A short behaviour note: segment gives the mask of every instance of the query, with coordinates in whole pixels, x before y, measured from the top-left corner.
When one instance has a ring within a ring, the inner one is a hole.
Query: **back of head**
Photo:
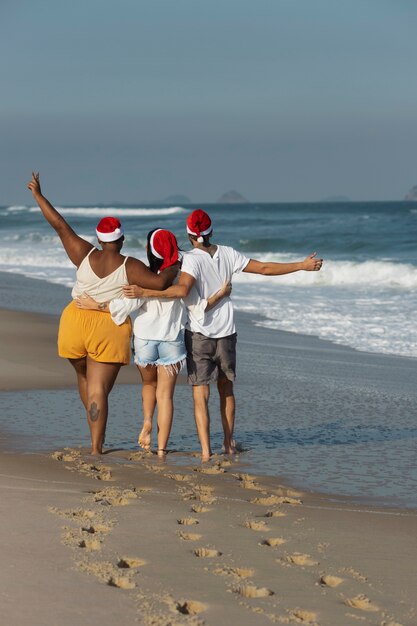
[[[188,235],[194,240],[206,247],[210,245],[209,239],[212,233],[212,223],[208,214],[201,209],[196,209],[187,218],[186,226]]]
[[[108,216],[101,219],[96,228],[96,234],[99,241],[106,243],[111,242],[115,242],[123,238],[124,232],[121,222],[117,218]]]
[[[148,233],[147,240],[148,244],[147,249],[147,253],[150,269],[155,273],[173,265],[178,262],[178,245],[174,234],[170,231],[163,229],[154,229]]]

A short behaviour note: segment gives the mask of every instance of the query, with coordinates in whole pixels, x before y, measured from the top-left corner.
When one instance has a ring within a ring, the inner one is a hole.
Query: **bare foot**
[[[99,456],[103,454],[103,452],[101,448],[92,448],[90,452],[90,455],[95,456]]]
[[[210,451],[206,452],[202,452],[201,459],[202,462],[208,462],[210,459],[212,455],[211,449]]]
[[[150,451],[151,447],[152,422],[149,420],[144,420],[142,431],[139,435],[138,439],[138,443],[141,448],[147,451]]]
[[[157,453],[158,458],[165,461],[166,459],[167,454],[167,450],[166,449],[158,448]]]
[[[229,441],[231,442],[224,443],[224,453],[227,455],[231,455],[236,454],[236,444],[234,440]]]

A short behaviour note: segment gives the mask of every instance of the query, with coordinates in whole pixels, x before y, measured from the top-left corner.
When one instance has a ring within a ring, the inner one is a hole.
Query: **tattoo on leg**
[[[93,402],[90,407],[89,413],[91,421],[95,422],[96,421],[97,421],[99,417],[100,411],[98,408],[96,403],[94,402]]]

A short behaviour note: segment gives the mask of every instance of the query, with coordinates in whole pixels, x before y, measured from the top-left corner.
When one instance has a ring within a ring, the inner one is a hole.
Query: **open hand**
[[[232,283],[226,281],[223,285],[220,291],[223,297],[229,297],[232,291]]]
[[[318,253],[314,252],[306,258],[303,262],[303,269],[306,271],[319,271],[321,268],[323,263],[323,259],[316,258],[317,254]]]
[[[144,297],[144,294],[145,290],[137,285],[126,285],[128,286],[123,286],[123,293],[125,297],[129,298],[133,298]]]
[[[98,310],[98,302],[91,297],[88,293],[84,292],[83,293],[80,297],[76,297],[74,300],[76,304],[76,305],[79,309],[92,310]]]
[[[32,176],[31,180],[27,185],[28,189],[30,189],[34,197],[41,195],[41,190],[39,176],[39,172],[35,173],[36,172],[32,172]]]

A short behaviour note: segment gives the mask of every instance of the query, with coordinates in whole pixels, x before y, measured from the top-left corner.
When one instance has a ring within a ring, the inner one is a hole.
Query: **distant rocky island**
[[[417,201],[417,185],[416,185],[412,187],[405,197],[404,200],[409,201]]]
[[[235,190],[232,190],[225,193],[219,198],[218,198],[217,202],[222,204],[226,203],[231,204],[249,204],[249,200],[248,200]]]

